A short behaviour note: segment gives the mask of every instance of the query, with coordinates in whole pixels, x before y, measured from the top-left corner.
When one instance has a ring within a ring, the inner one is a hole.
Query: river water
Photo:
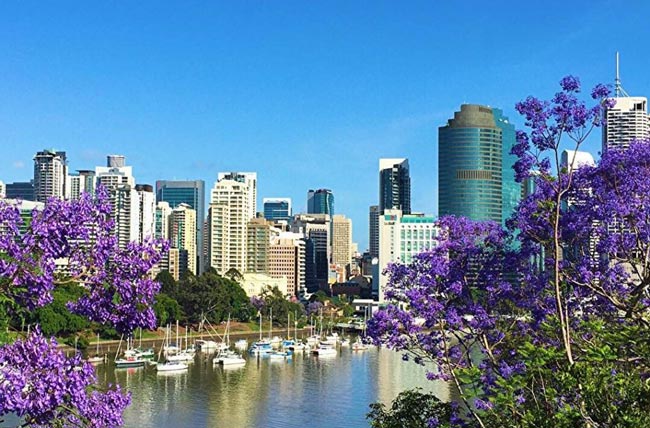
[[[248,361],[245,367],[236,369],[213,366],[211,358],[199,353],[187,373],[158,374],[153,367],[130,369],[117,369],[111,364],[97,366],[97,375],[101,384],[118,383],[132,393],[132,405],[124,412],[125,427],[142,428],[220,427],[300,428],[367,427],[368,422],[365,417],[370,403],[378,401],[389,403],[402,390],[419,386],[446,401],[450,393],[449,386],[441,382],[432,382],[425,379],[426,369],[411,362],[403,362],[400,355],[388,349],[376,348],[357,353],[344,348],[335,356],[318,358],[307,353],[295,355],[291,361],[246,356]]]

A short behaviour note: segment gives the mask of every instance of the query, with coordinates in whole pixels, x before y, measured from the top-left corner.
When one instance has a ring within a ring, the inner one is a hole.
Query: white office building
[[[603,127],[602,148],[604,152],[612,148],[627,148],[633,140],[650,139],[650,120],[647,109],[647,99],[644,97],[614,97],[615,105],[605,110],[605,123]]]
[[[373,282],[378,285],[379,301],[384,302],[384,291],[388,281],[388,277],[380,273],[391,263],[399,263],[408,264],[413,261],[414,256],[435,246],[438,232],[434,217],[421,214],[413,214],[403,215],[400,210],[386,210],[379,217],[379,237],[378,278],[373,278]]]

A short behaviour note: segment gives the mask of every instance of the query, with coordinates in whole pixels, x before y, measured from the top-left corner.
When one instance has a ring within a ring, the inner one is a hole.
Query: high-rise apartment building
[[[264,218],[268,220],[277,221],[288,221],[292,215],[291,202],[291,198],[264,198],[263,200]]]
[[[297,296],[304,293],[306,280],[305,259],[305,242],[301,233],[282,232],[272,237],[269,247],[269,275],[273,278],[286,278],[287,284],[287,296]]]
[[[269,248],[271,237],[273,233],[272,228],[272,223],[264,218],[256,218],[250,220],[247,225],[246,265],[246,273],[261,273],[268,274],[269,270]]]
[[[381,214],[387,209],[396,209],[400,210],[405,214],[411,214],[411,193],[409,163],[407,159],[401,158],[396,159],[379,159],[379,209]]]
[[[253,172],[220,172],[218,175],[218,181],[223,180],[230,180],[245,184],[248,189],[248,211],[247,215],[250,219],[255,218],[257,211],[257,173]]]
[[[34,157],[34,188],[35,200],[39,202],[47,202],[47,198],[54,197],[62,199],[65,195],[67,171],[67,161],[65,152],[50,150],[44,150],[36,153]]]
[[[247,223],[255,217],[256,207],[255,203],[257,182],[255,173],[220,173],[219,178],[211,192],[209,216],[209,227],[208,264],[222,274],[233,268],[242,273],[246,270]]]
[[[463,104],[461,108],[447,124],[439,128],[439,216],[448,215],[464,216],[474,220],[491,220],[502,223],[511,215],[521,195],[521,186],[514,181],[514,174],[512,170],[516,157],[509,152],[515,143],[514,126],[503,116],[500,110],[484,106]]]
[[[372,258],[378,257],[379,253],[379,205],[371,205],[369,208],[369,253]]]
[[[156,204],[155,217],[154,236],[156,239],[160,239],[169,240],[169,223],[172,210],[168,202],[162,201]]]
[[[99,166],[95,168],[96,183],[107,189],[112,207],[111,215],[115,223],[115,229],[119,246],[124,249],[130,241],[140,241],[140,199],[136,187],[131,165],[126,167],[124,157],[120,155],[109,155],[107,158],[107,166],[103,167]],[[122,165],[120,166],[109,166],[111,165]]]
[[[379,260],[378,273],[382,273],[389,263],[398,262],[406,264],[411,263],[415,255],[434,247],[438,233],[434,217],[417,214],[404,215],[398,210],[385,210],[379,220]],[[378,285],[379,302],[384,300],[384,291],[388,280],[387,276],[379,274],[379,278],[374,279],[373,283]]]
[[[171,247],[187,251],[187,265],[186,269],[196,274],[196,266],[197,258],[196,253],[197,249],[196,236],[196,211],[187,204],[180,204],[172,210],[169,222],[170,231],[169,238]],[[181,270],[181,276],[185,270]]]
[[[192,273],[199,274],[203,269],[202,255],[203,241],[203,227],[205,219],[205,182],[202,180],[158,180],[156,183],[156,202],[167,202],[172,209],[182,204],[186,204],[196,212],[196,225],[195,229],[197,234],[196,238],[197,248],[194,253],[197,257],[197,261],[193,263],[198,271]]]
[[[78,170],[76,174],[71,174],[67,176],[66,183],[65,198],[71,200],[78,200],[83,193],[87,193],[94,194],[96,177],[95,176],[95,171],[89,170]]]
[[[327,189],[310,190],[308,192],[307,204],[308,214],[327,214],[331,216],[334,214],[334,196],[331,190]]]
[[[138,198],[138,241],[143,243],[146,239],[155,237],[155,198],[153,190],[153,186],[146,184],[137,184],[135,188]]]
[[[352,260],[352,221],[343,215],[334,215],[332,218],[332,230],[333,234],[332,239],[332,255],[331,262],[345,271],[349,266]]]

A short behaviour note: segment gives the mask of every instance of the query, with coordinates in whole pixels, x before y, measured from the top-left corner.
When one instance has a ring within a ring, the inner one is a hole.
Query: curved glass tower
[[[455,113],[445,126],[439,128],[439,216],[448,215],[464,216],[474,220],[491,220],[502,223],[510,216],[520,198],[520,185],[515,182],[512,167],[515,159],[509,152],[515,141],[514,128],[503,115],[500,110],[480,105],[462,105],[461,110]]]

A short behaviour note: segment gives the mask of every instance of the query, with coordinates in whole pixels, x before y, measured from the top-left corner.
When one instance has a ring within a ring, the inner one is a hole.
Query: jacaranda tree
[[[95,196],[85,195],[78,201],[50,200],[43,209],[33,211],[31,220],[26,225],[16,204],[0,202],[0,304],[3,314],[18,316],[22,313],[51,303],[53,290],[62,283],[74,282],[83,286],[83,294],[67,306],[69,310],[92,321],[115,328],[119,333],[130,334],[135,328],[155,328],[156,324],[152,304],[160,285],[149,278],[149,272],[166,250],[166,243],[151,240],[143,244],[132,242],[124,248],[119,248],[110,214],[111,206],[106,189],[99,188]],[[121,425],[123,412],[131,397],[115,385],[104,391],[97,389],[94,369],[77,354],[69,358],[58,348],[55,340],[45,337],[36,325],[29,334],[0,347],[0,416],[14,414],[21,418],[21,426],[112,427]],[[56,267],[59,262],[68,262],[65,276],[59,275]]]
[[[461,400],[451,405],[449,418],[430,420],[430,426],[511,427],[647,427],[650,416],[650,294],[650,142],[636,141],[628,149],[607,149],[596,166],[578,165],[572,155],[564,166],[561,161],[561,147],[578,151],[591,133],[602,125],[603,108],[613,104],[608,88],[598,84],[590,94],[595,104],[590,108],[581,98],[578,78],[568,77],[561,80],[561,90],[549,102],[530,97],[515,106],[525,119],[526,131],[518,131],[513,153],[519,156],[515,168],[518,181],[530,180],[535,191],[521,201],[506,230],[498,224],[445,216],[438,221],[440,233],[437,247],[418,256],[411,265],[393,264],[387,271],[390,281],[385,296],[393,303],[370,320],[369,332],[374,341],[404,352],[405,358],[430,367],[427,378],[448,380]]]

